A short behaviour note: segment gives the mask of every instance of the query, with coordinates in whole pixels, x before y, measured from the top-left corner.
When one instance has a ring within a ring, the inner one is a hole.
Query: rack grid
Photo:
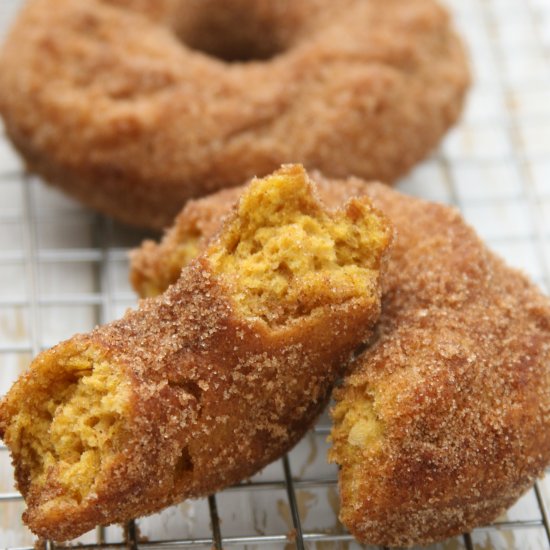
[[[475,81],[462,123],[450,133],[438,151],[398,185],[403,192],[458,206],[486,241],[512,264],[524,270],[546,290],[550,289],[550,2],[546,0],[446,0],[471,53]],[[127,251],[146,235],[121,226],[87,210],[26,173],[0,127],[0,396],[36,353],[71,335],[117,317],[136,302],[127,280]],[[329,424],[326,415],[290,454],[250,480],[203,500],[182,503],[152,517],[133,521],[123,527],[99,528],[75,541],[83,549],[128,547],[141,550],[188,548],[286,548],[351,549],[360,547],[337,521],[336,469],[325,462]],[[434,546],[439,549],[550,549],[550,471],[518,503],[494,524]],[[21,523],[22,499],[15,489],[7,449],[0,444],[0,548],[32,550],[35,539]],[[21,0],[0,0],[0,40],[21,5]],[[43,545],[50,550],[55,546],[49,541]]]

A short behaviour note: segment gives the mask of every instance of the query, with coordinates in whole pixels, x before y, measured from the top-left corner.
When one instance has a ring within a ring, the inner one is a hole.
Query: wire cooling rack
[[[471,52],[475,83],[462,124],[449,135],[440,150],[398,186],[402,191],[458,206],[489,244],[513,265],[522,268],[547,291],[550,287],[550,0],[447,0]],[[145,236],[86,210],[26,173],[0,128],[0,396],[39,351],[79,331],[84,331],[121,315],[136,300],[128,284],[127,251]],[[337,521],[338,502],[335,467],[326,464],[328,421],[326,416],[287,457],[273,464],[249,481],[203,500],[185,502],[149,518],[93,531],[77,540],[81,548],[129,547],[142,550],[158,548],[282,548],[351,549],[360,547]],[[440,549],[550,549],[550,475],[546,476],[495,524],[432,547]],[[6,447],[0,447],[0,548],[31,550],[35,540],[19,519],[25,505],[13,487],[13,476]],[[0,0],[0,37],[21,5],[20,0]]]

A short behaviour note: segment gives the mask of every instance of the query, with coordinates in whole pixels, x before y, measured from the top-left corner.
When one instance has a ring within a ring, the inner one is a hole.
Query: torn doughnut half
[[[37,535],[59,541],[73,538],[94,527],[152,513],[186,498],[203,496],[244,479],[288,451],[314,422],[355,348],[368,337],[380,311],[380,271],[393,234],[389,223],[366,199],[352,199],[338,213],[327,212],[316,197],[316,189],[300,166],[287,166],[267,178],[253,181],[211,245],[182,272],[178,282],[157,298],[145,300],[119,320],[70,339],[39,355],[0,403],[0,434],[12,453],[17,483],[28,505],[23,519]]]
[[[509,267],[486,247],[455,209],[409,197],[384,186],[352,178],[337,181],[314,174],[320,196],[328,205],[336,206],[355,196],[369,195],[374,204],[389,216],[397,232],[383,279],[383,310],[368,348],[350,364],[343,385],[333,393],[334,400],[331,460],[339,465],[340,519],[361,543],[400,547],[432,543],[493,522],[541,476],[550,462],[550,300],[522,274]],[[141,294],[157,294],[176,280],[183,265],[203,250],[219,227],[220,219],[230,211],[234,190],[228,190],[188,203],[159,244],[148,241],[132,254],[132,284]]]
[[[360,543],[394,547],[425,546],[494,522],[536,481],[550,463],[550,299],[521,273],[509,267],[486,247],[457,211],[446,206],[401,196],[389,189],[371,188],[369,194],[375,204],[390,216],[398,233],[384,280],[382,313],[369,347],[353,361],[343,385],[334,392],[331,461],[339,465],[340,519]]]

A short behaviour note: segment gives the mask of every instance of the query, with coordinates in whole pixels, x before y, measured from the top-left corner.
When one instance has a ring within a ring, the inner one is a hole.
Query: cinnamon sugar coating
[[[99,524],[110,524],[154,512],[186,498],[203,496],[247,478],[287,451],[303,436],[325,406],[333,386],[357,345],[369,336],[380,311],[379,269],[393,233],[385,217],[373,209],[368,200],[352,200],[340,212],[328,213],[315,197],[315,190],[300,167],[285,167],[269,178],[253,182],[209,248],[184,269],[178,282],[160,297],[145,300],[119,320],[73,338],[39,355],[0,403],[0,434],[12,452],[17,482],[28,506],[23,519],[37,535],[60,541],[73,538]],[[286,303],[306,280],[309,299],[299,310]],[[295,257],[280,233],[299,233],[302,253]],[[263,309],[275,296],[286,309],[271,319]],[[259,267],[263,257],[271,269],[250,274],[249,260]],[[282,253],[281,265],[274,264]]]
[[[334,177],[356,176],[392,182],[425,157],[459,116],[469,79],[465,54],[444,9],[433,0],[234,0],[229,4],[224,0],[89,0],[30,0],[21,12],[0,54],[0,111],[8,134],[31,170],[88,205],[129,224],[159,228],[167,227],[188,199],[240,184],[253,176],[269,173],[284,162],[301,162]]]
[[[527,490],[550,462],[550,301],[523,274],[508,267],[487,248],[453,208],[402,197],[391,191],[377,187],[368,189],[374,203],[388,214],[399,231],[384,284],[383,310],[373,341],[350,369],[352,373],[334,396],[337,404],[333,412],[333,447],[329,458],[340,465],[341,520],[360,541],[389,546],[423,545],[462,533],[495,520]]]
[[[383,283],[383,307],[374,338],[351,367],[342,387],[335,392],[332,460],[340,465],[341,520],[360,541],[372,544],[403,546],[435,542],[493,521],[523,493],[550,462],[550,302],[525,276],[510,268],[488,250],[455,209],[407,197],[379,184],[365,183],[356,179],[335,182],[315,176],[323,200],[334,207],[351,196],[368,194],[376,206],[387,213],[398,232]],[[238,191],[225,192],[189,203],[158,246],[149,241],[132,255],[132,280],[137,292],[158,292],[177,277],[177,251],[193,227],[198,251],[202,249]]]

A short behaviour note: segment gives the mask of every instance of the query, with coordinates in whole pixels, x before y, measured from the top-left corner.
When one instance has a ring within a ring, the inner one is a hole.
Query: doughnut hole
[[[313,314],[320,308],[341,304],[354,300],[375,300],[380,258],[390,239],[390,232],[386,219],[374,211],[369,202],[355,199],[348,202],[344,209],[330,215],[316,198],[302,167],[287,167],[262,180],[255,180],[242,197],[238,207],[238,215],[224,232],[224,236],[209,249],[208,254],[214,272],[220,276],[231,290],[232,296],[244,317],[262,320],[273,328]]]
[[[110,465],[123,436],[122,417],[126,416],[129,406],[129,392],[120,371],[107,361],[98,350],[91,346],[79,350],[70,341],[46,353],[34,368],[40,370],[30,377],[24,389],[23,403],[19,404],[17,413],[6,429],[4,436],[20,466],[26,474],[27,484],[23,489],[31,495],[46,485],[53,488],[61,486],[63,495],[53,498],[79,503],[92,492],[101,471]]]
[[[228,63],[235,62],[266,61],[282,53],[290,46],[291,36],[295,34],[293,28],[297,22],[287,15],[295,12],[286,0],[275,2],[240,0],[229,2],[225,0],[187,0],[172,23],[179,38],[186,46]]]

